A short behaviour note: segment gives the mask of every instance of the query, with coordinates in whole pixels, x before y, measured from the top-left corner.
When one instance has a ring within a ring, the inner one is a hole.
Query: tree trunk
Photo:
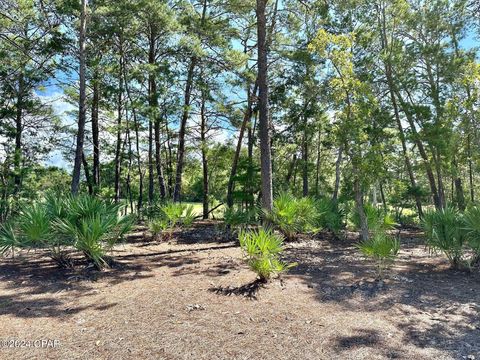
[[[153,155],[152,125],[154,126],[155,146],[155,162],[160,192],[161,199],[165,199],[166,192],[161,157],[160,132],[160,121],[158,105],[158,97],[156,83],[156,76],[152,69],[149,71],[149,100],[150,114],[149,137],[149,204],[153,201],[154,194]],[[153,25],[149,28],[151,29],[149,39],[149,64],[153,67],[156,62],[156,44],[155,44],[157,33]]]
[[[472,204],[475,200],[474,186],[473,171],[473,167],[471,149],[471,139],[470,134],[468,134],[467,139],[467,149],[469,178],[470,196]]]
[[[232,166],[227,187],[227,206],[229,207],[233,206],[234,177],[235,177],[237,169],[245,130],[248,124],[251,120],[252,115],[253,111],[252,106],[252,96],[255,96],[257,88],[257,83],[256,81],[252,94],[250,94],[250,85],[248,85],[247,92],[247,106],[241,126],[237,143],[235,154],[233,159]]]
[[[92,111],[91,115],[92,125],[92,130],[93,152],[93,184],[97,189],[100,185],[100,157],[99,134],[99,82],[98,75],[99,74],[95,73],[93,84],[93,88]]]
[[[319,193],[319,184],[320,176],[321,156],[321,128],[320,125],[318,130],[317,147],[317,151],[316,168],[315,187],[315,193],[318,197]]]
[[[302,159],[303,164],[302,175],[302,181],[303,195],[304,197],[308,196],[309,191],[308,176],[308,141],[307,122],[308,120],[306,114],[304,114],[304,118],[303,125],[304,126],[303,133]]]
[[[114,184],[115,202],[118,202],[120,198],[120,186],[121,164],[121,157],[122,141],[121,136],[123,104],[123,56],[120,59],[120,65],[119,84],[117,100],[117,134],[115,156],[115,175]],[[120,39],[120,52],[123,54],[123,41],[124,40]]]
[[[182,180],[184,163],[185,141],[186,125],[189,115],[189,111],[191,94],[193,85],[194,71],[198,60],[196,56],[192,56],[190,60],[190,65],[188,71],[187,79],[184,98],[184,104],[179,133],[177,157],[177,165],[174,191],[173,198],[174,202],[179,202],[181,198]],[[200,27],[203,30],[205,24],[207,7],[207,0],[204,0]]]
[[[143,206],[143,196],[144,176],[144,172],[142,171],[141,160],[140,148],[139,141],[140,143],[139,134],[139,124],[135,107],[131,95],[128,81],[126,72],[124,67],[125,89],[131,106],[133,117],[134,122],[136,155],[137,161],[137,168],[139,179],[139,192],[137,206],[137,213],[140,214]]]
[[[363,193],[361,187],[359,178],[356,175],[354,182],[354,186],[355,198],[356,208],[359,216],[360,224],[360,239],[363,241],[368,240],[369,236],[368,225],[366,215],[364,210],[363,197]],[[354,168],[354,172],[356,172],[355,170]]]
[[[154,196],[154,190],[153,157],[153,126],[151,118],[149,121],[148,134],[148,203],[150,206],[153,202]]]
[[[16,107],[15,132],[15,143],[14,166],[14,194],[18,193],[21,187],[22,177],[22,171],[21,167],[22,157],[22,143],[23,121],[22,123],[23,115],[23,105],[24,87],[25,87],[23,74],[20,74],[18,82],[18,91]]]
[[[167,159],[168,181],[168,191],[169,197],[172,197],[173,193],[173,160],[172,149],[170,132],[168,126],[168,121],[166,121],[165,126],[166,126],[167,146],[166,153]]]
[[[84,152],[82,152],[82,162],[84,170],[88,188],[88,193],[92,196],[94,192],[93,179],[91,178],[88,166],[88,163],[85,156]]]
[[[424,146],[422,142],[419,137],[412,115],[409,110],[407,105],[401,96],[400,92],[396,88],[395,93],[396,97],[400,102],[403,111],[410,126],[415,144],[417,145],[420,155],[423,161],[430,187],[434,203],[436,209],[441,209],[442,207],[439,196],[434,175],[431,166]]]
[[[333,202],[337,202],[339,190],[341,173],[341,165],[343,158],[343,146],[340,146],[338,152],[337,161],[336,159],[335,168],[335,181],[334,190],[333,194],[332,199]]]
[[[154,129],[155,135],[155,160],[157,175],[159,186],[161,199],[164,200],[166,196],[166,188],[165,183],[162,163],[161,156],[161,152],[160,129],[160,122],[158,118],[155,123]]]
[[[201,131],[200,129],[201,141],[202,164],[203,172],[203,219],[208,219],[209,209],[209,185],[208,170],[207,147],[206,137],[207,125],[207,121],[205,111],[205,104],[206,100],[204,90],[202,90],[201,116]]]
[[[394,84],[391,69],[387,63],[386,67],[386,75],[389,88],[390,97],[393,109],[398,131],[402,146],[402,150],[404,157],[405,164],[412,188],[416,189],[417,185],[415,177],[413,171],[407,148],[405,135],[401,121],[397,103],[394,92]],[[421,200],[419,195],[417,191],[415,191],[415,201],[419,217],[423,219],[423,210]]]
[[[297,160],[297,155],[298,154],[294,153],[292,159],[291,164],[286,176],[285,181],[287,185],[288,186],[291,180],[296,166]]]
[[[194,72],[197,61],[196,57],[192,57],[190,61],[190,65],[188,71],[185,93],[184,100],[184,104],[180,127],[178,138],[177,165],[175,183],[174,193],[173,198],[174,202],[179,202],[181,198],[182,182],[183,171],[184,163],[185,141],[186,128],[187,122],[189,115],[189,111],[191,94],[193,83]]]
[[[454,157],[453,161],[454,177],[455,195],[455,199],[457,206],[460,211],[464,211],[466,207],[465,204],[465,197],[462,182],[462,180],[460,176],[460,172],[458,166],[455,156]],[[452,198],[453,196],[453,190],[452,192]]]
[[[394,115],[399,133],[399,136],[401,141],[405,164],[410,181],[411,187],[415,189],[417,188],[416,180],[413,171],[407,148],[405,135],[401,121],[396,97],[395,96],[395,84],[393,78],[393,74],[390,58],[389,58],[384,61],[384,66],[389,92],[390,98],[394,112]],[[385,15],[385,9],[381,8],[381,19],[380,23],[382,31],[381,32],[382,47],[385,51],[389,46],[386,32]],[[416,191],[415,194],[415,201],[419,217],[423,219],[423,211],[420,197]],[[383,193],[382,186],[381,188]]]
[[[260,138],[261,170],[261,174],[262,208],[268,211],[272,211],[273,203],[272,176],[271,147],[269,128],[268,82],[268,69],[266,31],[266,5],[268,0],[256,0],[257,29],[257,35],[258,39],[257,43],[258,51],[258,76],[259,98],[259,116]]]
[[[86,68],[86,59],[85,48],[87,4],[87,0],[81,0],[80,28],[79,35],[79,87],[80,85],[79,94],[79,113],[75,156],[71,187],[72,194],[77,194],[79,189],[80,174],[82,163],[82,157],[84,140],[84,136],[86,117],[86,80],[85,76]]]

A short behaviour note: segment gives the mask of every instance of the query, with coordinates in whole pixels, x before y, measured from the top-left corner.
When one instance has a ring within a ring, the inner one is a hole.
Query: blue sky
[[[77,73],[66,74],[62,72],[58,74],[57,79],[52,79],[35,92],[44,101],[51,104],[57,116],[59,116],[64,124],[72,124],[76,121],[68,115],[68,112],[76,109],[76,105],[73,105],[66,101],[62,87],[58,84],[70,83],[78,78]],[[71,169],[70,160],[66,161],[60,151],[54,150],[45,161],[45,165],[51,165],[61,167],[69,170]],[[480,53],[478,37],[475,33],[471,32],[461,42],[461,46],[465,49],[470,49],[477,48],[477,59]],[[233,136],[234,134],[231,133],[227,134],[223,134],[222,138],[228,138]],[[239,97],[232,93],[229,98]]]

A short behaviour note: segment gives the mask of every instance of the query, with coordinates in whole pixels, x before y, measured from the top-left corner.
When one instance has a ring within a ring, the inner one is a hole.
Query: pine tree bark
[[[201,127],[200,131],[201,139],[202,166],[203,172],[203,219],[208,219],[209,209],[209,183],[208,170],[207,147],[206,137],[207,127],[207,121],[205,111],[205,106],[206,100],[205,95],[202,89],[201,117]]]
[[[305,113],[306,109],[304,109],[303,133],[302,146],[302,160],[303,164],[302,175],[302,183],[303,195],[304,197],[308,196],[309,192],[308,173],[308,144],[307,117]]]
[[[93,94],[91,115],[92,125],[93,156],[93,166],[92,170],[93,174],[93,184],[97,189],[100,185],[100,156],[99,133],[99,81],[98,76],[99,75],[95,74],[93,82]]]
[[[368,240],[369,236],[368,225],[366,216],[364,208],[363,197],[363,192],[361,188],[360,180],[357,175],[354,180],[354,185],[355,201],[357,212],[359,216],[360,224],[360,239],[363,241]],[[353,172],[356,172],[355,167]]]
[[[410,126],[415,144],[416,144],[424,165],[429,183],[434,203],[436,209],[441,209],[442,207],[440,200],[439,194],[437,189],[435,177],[432,170],[425,148],[420,138],[418,133],[411,113],[408,107],[408,105],[403,99],[398,89],[395,89],[395,97],[399,100],[401,107]]]
[[[72,194],[77,194],[79,189],[80,174],[82,163],[82,157],[84,141],[84,137],[86,117],[86,59],[85,47],[86,39],[86,27],[87,5],[87,0],[81,0],[80,26],[79,35],[79,113],[76,143],[76,147],[74,165],[72,177],[71,190]]]
[[[156,77],[152,68],[149,73],[149,101],[150,113],[149,136],[149,203],[152,203],[154,195],[154,185],[153,162],[153,141],[155,142],[155,165],[157,173],[157,177],[159,184],[160,195],[161,199],[165,199],[166,192],[161,158],[160,131],[160,123],[158,99],[156,81]],[[156,62],[156,39],[157,33],[154,26],[150,26],[149,45],[149,64],[153,67]],[[155,128],[153,130],[155,139],[153,140],[152,126]]]
[[[87,182],[88,192],[91,195],[93,195],[94,191],[93,179],[91,178],[87,160],[86,159],[84,152],[82,152],[82,162],[84,170],[85,176]]]
[[[23,102],[25,81],[24,80],[23,74],[20,74],[18,82],[18,90],[16,106],[15,131],[15,142],[14,165],[14,195],[20,191],[22,179],[22,171],[21,167],[23,149],[22,148],[23,116]]]
[[[184,104],[181,121],[178,138],[177,164],[175,181],[175,185],[173,197],[174,202],[178,202],[181,200],[182,182],[185,152],[185,138],[187,121],[189,116],[189,111],[193,82],[194,72],[197,61],[196,57],[192,57],[190,60],[185,91]]]
[[[319,193],[319,184],[320,176],[321,156],[321,128],[320,125],[318,130],[317,145],[317,149],[316,168],[315,187],[315,193],[318,197]]]
[[[190,59],[190,63],[188,71],[184,99],[184,104],[181,121],[178,138],[179,138],[177,156],[177,165],[173,198],[174,202],[178,202],[181,200],[182,182],[185,152],[185,143],[186,125],[189,115],[192,87],[193,87],[194,73],[198,60],[197,56],[192,56]],[[205,24],[207,7],[207,0],[204,0],[200,26],[203,30]]]
[[[273,203],[272,176],[271,145],[269,127],[268,82],[268,73],[266,27],[266,10],[267,0],[256,0],[257,29],[257,35],[258,39],[257,43],[258,51],[258,77],[259,99],[259,124],[260,136],[261,174],[262,208],[268,211],[272,211]]]
[[[120,67],[119,80],[118,78],[119,83],[117,99],[117,134],[115,154],[115,161],[114,159],[115,167],[114,190],[115,198],[115,202],[118,202],[120,198],[120,187],[121,165],[121,159],[122,141],[121,137],[122,125],[123,101],[123,85],[124,87],[123,78],[123,55],[120,59]],[[120,50],[121,54],[123,54],[123,42],[122,38],[120,38]]]
[[[338,150],[337,161],[336,159],[335,168],[335,179],[334,190],[333,194],[332,199],[333,202],[337,202],[339,190],[341,173],[341,164],[343,160],[343,146],[340,146]]]

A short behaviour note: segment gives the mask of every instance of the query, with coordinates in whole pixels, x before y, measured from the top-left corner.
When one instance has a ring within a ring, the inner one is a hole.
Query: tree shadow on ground
[[[405,343],[413,343],[419,347],[431,347],[451,352],[454,358],[480,353],[480,277],[478,271],[471,273],[451,269],[446,261],[440,255],[434,256],[429,255],[418,236],[411,232],[402,235],[402,250],[389,276],[383,281],[375,280],[374,264],[363,258],[355,246],[356,240],[350,236],[342,240],[323,234],[307,243],[291,244],[286,251],[284,260],[288,262],[296,262],[300,264],[289,272],[290,276],[296,276],[303,280],[308,287],[313,289],[318,300],[322,302],[333,302],[342,306],[348,311],[370,312],[374,313],[382,311],[395,312],[390,317],[401,332]]]

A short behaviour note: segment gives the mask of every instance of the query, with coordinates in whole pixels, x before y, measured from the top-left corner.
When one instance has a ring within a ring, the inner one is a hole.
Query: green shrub
[[[316,226],[321,229],[326,229],[337,235],[341,232],[344,227],[344,223],[345,213],[339,208],[338,204],[330,199],[325,197],[322,197],[316,200],[317,215]]]
[[[182,203],[167,202],[167,203],[162,206],[161,205],[160,212],[161,213],[160,217],[166,219],[169,224],[169,227],[174,227],[181,222],[182,215],[185,209],[185,205],[181,204]]]
[[[231,207],[226,207],[223,214],[223,221],[225,226],[231,230],[229,231],[234,231],[238,228],[241,228],[255,223],[256,221],[257,213],[255,209],[245,211],[241,208]]]
[[[191,226],[194,221],[196,216],[193,205],[185,205],[180,203],[168,202],[158,207],[156,216],[151,218],[148,222],[148,226],[154,237],[159,238],[161,234],[165,234],[168,238],[172,236],[172,233],[175,227],[182,225],[187,226]]]
[[[64,252],[65,246],[71,246],[80,251],[99,268],[106,266],[105,254],[120,239],[129,231],[135,220],[132,216],[120,216],[121,205],[87,195],[80,195],[76,196],[47,194],[45,200],[31,205],[24,206],[8,227],[4,227],[0,239],[0,248],[3,253],[12,247],[27,248],[44,248],[49,250],[49,255],[61,266],[69,265],[70,263]]]
[[[0,228],[0,254],[5,254],[11,251],[14,256],[14,251],[16,247],[21,247],[21,243],[17,236],[17,235],[11,222],[3,224]]]
[[[185,207],[184,214],[181,220],[183,226],[191,226],[195,219],[196,215],[194,211],[194,207],[193,205],[189,205]]]
[[[279,236],[275,234],[270,230],[262,228],[256,230],[240,230],[239,235],[239,242],[244,252],[249,266],[258,276],[263,281],[268,280],[272,275],[281,273],[296,265],[297,264],[291,264],[287,265],[279,260],[279,256],[283,249],[283,239]]]
[[[169,221],[163,218],[156,218],[158,219],[153,219],[149,221],[148,222],[148,227],[150,231],[156,239],[159,239],[162,233],[166,232],[169,228]]]
[[[463,218],[464,224],[463,226],[466,233],[466,237],[468,246],[474,251],[474,255],[470,262],[472,264],[478,263],[480,260],[480,206],[473,206],[468,208],[464,214]]]
[[[374,233],[381,233],[385,232],[394,228],[396,224],[392,215],[388,213],[386,213],[381,209],[374,206],[370,204],[365,204],[364,209],[367,221],[368,228],[370,232]],[[351,219],[356,229],[360,229],[360,219],[358,211],[354,211]]]
[[[274,200],[272,212],[265,213],[266,218],[285,236],[287,240],[292,240],[296,238],[298,233],[304,233],[316,230],[315,227],[316,221],[319,215],[314,200],[308,197],[298,198],[286,192],[281,192]]]
[[[394,260],[397,255],[400,248],[400,243],[398,239],[395,239],[383,233],[375,233],[371,238],[360,243],[357,246],[365,257],[371,258],[377,262],[377,275],[379,278],[383,277],[384,271],[388,266]]]
[[[108,234],[112,232],[117,223],[115,216],[110,216],[106,214],[98,214],[94,216],[82,218],[78,221],[60,220],[56,223],[58,230],[71,237],[77,250],[82,251],[87,258],[98,268],[102,268],[107,265],[105,258],[106,250],[111,247],[111,243],[105,246]]]
[[[455,209],[447,206],[445,209],[436,211],[430,211],[425,214],[422,222],[422,226],[425,232],[427,246],[434,251],[440,251],[445,254],[453,266],[458,266],[461,262],[463,254],[463,247],[466,240],[467,231],[464,229],[462,215]]]

